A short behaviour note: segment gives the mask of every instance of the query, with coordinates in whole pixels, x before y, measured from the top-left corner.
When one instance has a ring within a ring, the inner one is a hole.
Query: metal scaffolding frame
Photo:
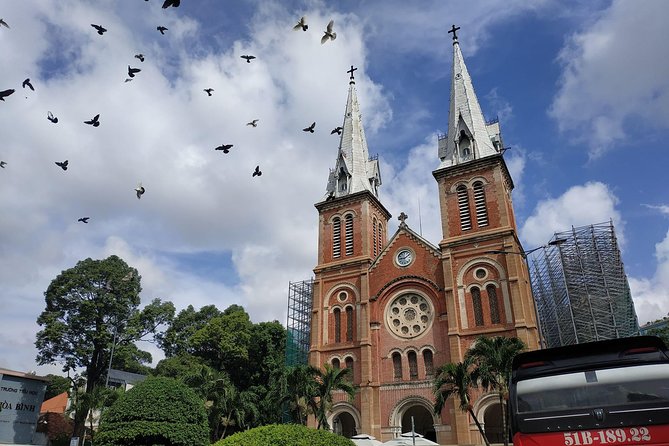
[[[285,353],[285,361],[286,365],[291,366],[301,364],[307,364],[310,345],[311,317],[312,312],[313,290],[313,277],[312,279],[296,282],[289,282],[288,310],[287,315],[287,337]]]
[[[531,281],[543,336],[548,347],[552,347],[638,335],[638,322],[612,221],[580,227],[572,227],[571,231],[555,233],[551,242],[531,256]]]

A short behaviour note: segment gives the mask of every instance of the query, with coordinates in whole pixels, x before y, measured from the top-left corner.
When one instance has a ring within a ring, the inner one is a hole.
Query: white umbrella
[[[424,438],[424,436],[417,433],[408,432],[401,434],[401,436],[383,443],[383,445],[396,446],[414,446],[414,437],[415,439],[415,446],[439,446],[438,444],[430,440]]]
[[[352,437],[351,436],[351,440],[358,446],[378,446],[382,445],[382,442],[378,440],[374,437],[368,434],[359,434]]]

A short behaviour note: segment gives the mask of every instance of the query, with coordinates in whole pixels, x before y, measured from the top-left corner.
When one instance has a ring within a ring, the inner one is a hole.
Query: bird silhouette
[[[5,168],[5,165],[7,165],[7,162],[3,161],[0,161],[0,168]]]
[[[140,199],[143,194],[145,193],[145,189],[140,182],[137,187],[137,188],[134,189],[136,193],[137,198]]]
[[[252,55],[241,55],[240,57],[246,60],[247,63],[250,63],[252,59],[255,59],[256,57]]]
[[[100,125],[99,118],[100,115],[98,114],[91,119],[92,120],[84,121],[85,124],[91,125],[95,127],[97,127]]]
[[[303,31],[307,31],[308,27],[308,26],[306,23],[306,18],[303,16],[302,16],[297,23],[293,28],[293,30],[297,30],[302,29]]]
[[[168,30],[169,29],[163,26],[158,26],[157,29],[162,35],[164,35],[164,31]]]
[[[9,89],[1,91],[0,92],[0,101],[4,101],[4,98],[14,93],[16,91],[13,89]]]
[[[231,144],[224,144],[226,145],[221,145],[215,148],[215,150],[222,150],[225,154],[229,153],[229,150],[234,146]]]
[[[66,171],[68,168],[69,161],[67,160],[66,160],[62,162],[55,162],[55,164],[62,168],[62,170]]]
[[[337,127],[331,131],[331,134],[335,134],[335,133],[340,136],[343,129],[343,127],[339,126]]]
[[[105,27],[99,25],[91,24],[92,27],[94,27],[99,35],[103,35],[108,30],[104,28]]]
[[[58,123],[58,118],[53,115],[52,112],[48,111],[47,119],[53,123]]]
[[[4,20],[0,18],[0,25],[3,26],[4,26],[9,29],[10,27]]]
[[[124,83],[130,82],[134,79],[130,78],[126,78],[124,81]]]
[[[180,4],[180,0],[165,0],[162,6],[163,9],[165,9],[171,6],[174,7],[178,7]]]
[[[302,129],[305,133],[306,132],[314,133],[316,123],[314,121],[311,125],[306,128]]]
[[[321,44],[325,43],[329,40],[335,40],[337,36],[335,32],[333,32],[333,30],[334,20],[331,20],[328,24],[323,36],[321,39]]]
[[[138,73],[141,72],[141,69],[137,68],[132,68],[129,64],[128,66],[128,75],[131,79],[132,78]]]
[[[211,88],[207,88],[202,91],[204,91],[209,95],[207,96],[212,96],[212,92],[215,90]]]
[[[34,91],[34,88],[32,84],[31,83],[29,78],[28,78],[23,81],[22,86],[24,88],[29,87],[30,89],[30,90]]]
[[[259,120],[260,119],[255,119],[245,125],[254,127],[257,127]]]
[[[83,217],[78,219],[78,222],[81,222],[87,224],[89,219],[91,218],[89,217]]]
[[[139,53],[141,54],[136,54],[134,57],[140,60],[140,62],[144,62],[145,58],[143,54]]]
[[[262,175],[262,171],[261,173],[259,166],[256,166],[254,172],[252,173],[252,177],[260,176]]]

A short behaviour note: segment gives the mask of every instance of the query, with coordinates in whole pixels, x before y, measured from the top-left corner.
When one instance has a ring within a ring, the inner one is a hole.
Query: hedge
[[[346,438],[328,431],[312,429],[301,425],[289,424],[282,425],[269,425],[260,427],[237,433],[216,443],[215,446],[354,446],[353,442]]]

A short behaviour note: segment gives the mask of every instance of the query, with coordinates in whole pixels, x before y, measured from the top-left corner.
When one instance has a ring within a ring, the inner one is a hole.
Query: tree
[[[320,376],[320,369],[309,365],[296,365],[287,369],[285,376],[285,392],[281,403],[287,403],[289,412],[294,423],[306,425],[310,407],[310,402],[317,396],[317,377]]]
[[[350,399],[354,397],[356,392],[356,388],[349,380],[351,369],[347,368],[341,369],[336,367],[332,367],[325,362],[324,368],[316,377],[317,386],[316,387],[316,398],[311,399],[310,404],[318,422],[318,429],[331,429],[327,420],[327,413],[331,410],[333,403],[333,392],[338,390],[343,391],[348,394]]]
[[[438,368],[433,386],[433,392],[435,396],[434,410],[435,414],[440,414],[448,398],[452,396],[457,397],[460,410],[469,413],[476,425],[486,445],[490,446],[489,442],[482,427],[473,411],[469,391],[472,388],[476,387],[477,376],[475,370],[472,370],[472,365],[470,360],[465,357],[465,361],[457,363],[447,363]]]
[[[355,443],[349,439],[328,431],[311,429],[300,425],[282,424],[284,425],[271,425],[259,427],[242,432],[237,433],[216,443],[215,446],[325,446],[355,446]]]
[[[504,444],[508,446],[509,425],[505,402],[508,398],[508,385],[511,375],[512,361],[515,355],[525,349],[525,345],[520,339],[501,336],[489,337],[480,336],[466,353],[466,357],[475,363],[479,382],[484,389],[497,392],[502,415]]]
[[[167,358],[175,356],[193,353],[193,349],[190,343],[190,339],[195,333],[206,325],[215,317],[223,314],[213,305],[204,306],[197,312],[191,304],[187,308],[179,312],[177,316],[171,321],[168,328],[163,332],[156,336],[158,346],[163,350]]]
[[[76,266],[62,272],[50,284],[45,293],[46,308],[37,319],[37,323],[44,328],[37,335],[35,344],[38,351],[36,360],[40,365],[61,362],[64,372],[74,372],[81,368],[86,379],[85,393],[89,393],[102,382],[108,368],[112,345],[128,345],[155,332],[159,325],[171,320],[174,313],[174,305],[155,299],[140,311],[140,277],[136,269],[130,267],[116,255],[103,260],[88,259],[78,262]],[[87,410],[83,407],[74,416],[74,436],[83,437]]]
[[[69,393],[71,386],[71,382],[69,378],[58,375],[53,374],[49,374],[45,376],[48,378],[46,390],[44,400],[50,399],[65,392]]]

